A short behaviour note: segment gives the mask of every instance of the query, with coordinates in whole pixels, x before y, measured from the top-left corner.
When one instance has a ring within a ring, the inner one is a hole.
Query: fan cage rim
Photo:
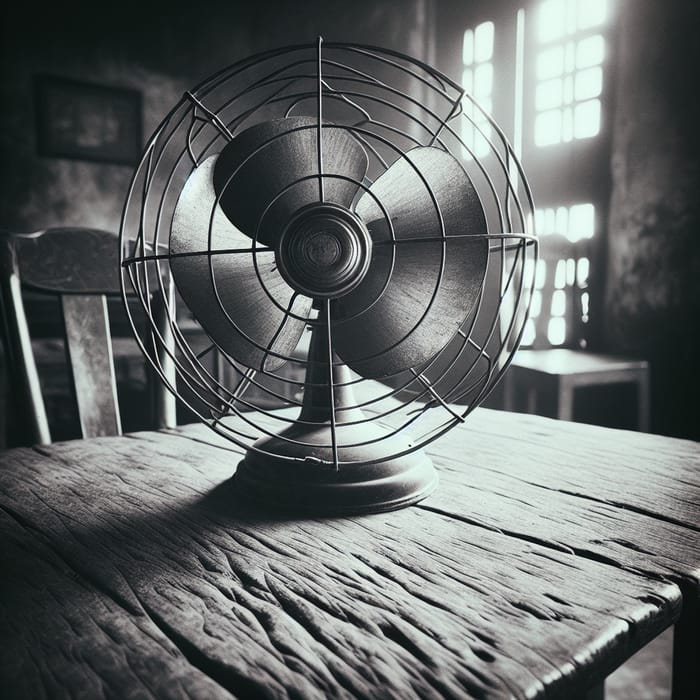
[[[132,273],[132,262],[128,262],[128,256],[124,257],[124,242],[126,230],[126,220],[127,212],[142,166],[151,156],[160,135],[167,127],[171,119],[181,108],[191,93],[187,93],[172,109],[154,132],[144,152],[142,160],[134,174],[131,182],[127,199],[124,206],[120,231],[120,259],[122,267],[121,281],[123,297],[128,310],[126,282],[127,272],[133,291],[136,291],[147,319],[151,322],[150,339],[163,347],[163,339],[153,323],[153,316],[150,304],[150,295],[148,285],[148,277],[145,271],[144,275],[146,296],[144,298],[140,284],[134,282],[134,277]],[[400,456],[422,448],[452,428],[456,423],[464,420],[469,413],[481,403],[495,387],[510,363],[513,355],[517,349],[524,329],[524,320],[527,316],[527,309],[511,349],[506,358],[501,363],[494,381],[490,362],[487,378],[474,399],[468,403],[461,414],[451,411],[451,417],[442,425],[426,434],[425,439],[419,441],[404,452],[399,454],[393,453],[393,456]],[[325,48],[347,49],[365,54],[369,52],[374,54],[387,55],[419,67],[434,77],[436,81],[449,85],[455,89],[461,91],[462,99],[465,95],[464,91],[452,80],[432,67],[414,58],[398,52],[359,44],[327,43]],[[531,222],[531,230],[527,232],[502,231],[497,234],[485,232],[482,236],[489,241],[495,239],[501,239],[501,257],[509,249],[517,249],[519,256],[521,249],[524,259],[528,247],[533,248],[534,252],[533,264],[537,258],[537,238],[534,232],[534,216]],[[301,44],[289,47],[285,47],[246,58],[219,71],[201,82],[194,90],[199,91],[215,79],[233,70],[241,71],[255,65],[258,60],[281,56],[293,51],[309,51],[315,48],[313,44]],[[494,120],[485,113],[483,113],[491,127],[495,132],[503,147],[506,155],[506,161],[515,166],[517,173],[516,178],[524,187],[525,194],[531,213],[534,209],[531,193],[521,165],[502,131]],[[227,427],[222,429],[222,417],[215,418],[212,414],[208,416],[202,414],[195,410],[197,417],[216,432],[245,449],[252,449],[257,451],[255,447],[245,440],[251,439],[255,436],[244,435]],[[141,349],[168,388],[172,392],[182,400],[193,410],[192,406],[183,398],[165,375],[159,359],[154,359],[146,349],[141,337],[136,329],[136,324],[128,311],[130,323]],[[277,435],[263,429],[254,421],[249,421],[243,412],[236,408],[236,402],[246,405],[245,401],[236,397],[242,382],[247,381],[247,370],[241,377],[233,392],[225,390],[230,397],[229,408],[233,410],[236,416],[260,431],[265,435]],[[521,204],[511,180],[510,175],[506,169],[507,186],[506,203],[506,209],[510,201],[509,197],[514,196],[515,203],[520,211],[521,221],[523,220]],[[356,404],[358,406],[365,406],[395,395],[414,380],[409,380],[400,390],[392,389],[386,394],[378,399],[373,398],[364,403]],[[420,397],[412,397],[403,404],[380,415],[380,418],[413,405]],[[160,268],[161,259],[155,259],[158,270],[158,283],[160,295],[164,295],[163,276]],[[452,117],[448,116],[444,119],[435,136],[445,127],[464,145],[460,138],[446,121]],[[500,302],[496,313],[493,314],[494,320],[490,335],[495,329],[501,313]],[[173,320],[169,310],[167,311],[171,320],[171,330],[177,339],[179,328]],[[480,383],[481,379],[477,377],[470,387],[457,397],[457,400]],[[532,295],[535,280],[533,275],[530,286],[527,302],[528,310]],[[416,419],[411,419],[400,428],[394,431],[390,435],[398,434],[410,425]],[[250,415],[261,413],[267,416],[271,413],[257,406],[248,406],[255,409],[256,413]],[[469,374],[479,359],[478,356],[468,371],[457,384],[458,387]],[[499,153],[488,139],[491,146],[496,153],[501,167],[505,169],[505,165]],[[453,365],[470,338],[465,336],[465,342],[448,369]],[[515,319],[514,313],[508,331],[505,335],[506,340],[511,333]],[[136,266],[138,279],[138,270],[145,266],[146,262],[144,257]],[[503,240],[509,238],[516,239],[516,244],[504,245]],[[517,304],[522,298],[522,277],[521,275],[520,291],[517,297]],[[505,340],[502,341],[496,360],[502,355]],[[279,378],[273,373],[269,373],[263,370],[261,374]],[[157,256],[157,237],[158,231],[156,229],[154,241]],[[360,383],[364,381],[361,377],[347,384]],[[479,305],[483,299],[483,283],[479,299]],[[288,423],[298,423],[299,419],[288,419]],[[170,359],[181,369],[177,364],[177,359],[171,355]],[[434,357],[428,361],[427,366],[431,365],[436,358]],[[472,315],[475,319],[478,314],[478,310],[474,310]],[[481,167],[479,159],[474,158],[477,165]],[[443,148],[449,153],[450,149],[443,144]],[[429,393],[427,388],[419,396]],[[378,418],[374,416],[365,420],[375,420]],[[140,242],[144,251],[144,238]],[[489,263],[492,250],[489,246]],[[513,270],[511,270],[508,286],[512,277]],[[451,387],[447,394],[451,393],[455,387]],[[301,403],[291,404],[298,408]],[[435,397],[428,404],[435,402]],[[166,347],[166,351],[170,356],[170,352]],[[304,382],[294,382],[300,385]],[[238,439],[240,434],[243,440]],[[320,52],[320,40],[318,46]],[[176,347],[180,344],[176,341]],[[212,340],[213,345],[217,344]]]

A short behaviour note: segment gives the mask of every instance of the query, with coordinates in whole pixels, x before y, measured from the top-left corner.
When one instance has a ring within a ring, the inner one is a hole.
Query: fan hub
[[[276,258],[278,269],[289,285],[297,291],[310,297],[335,298],[345,295],[359,284],[365,276],[370,263],[372,243],[368,230],[360,218],[346,208],[332,203],[311,204],[297,212],[282,232],[276,247]]]

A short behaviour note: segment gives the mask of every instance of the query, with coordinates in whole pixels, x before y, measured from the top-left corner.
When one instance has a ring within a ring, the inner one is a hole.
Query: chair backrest
[[[582,348],[586,345],[589,299],[588,284],[590,261],[590,241],[586,239],[573,242],[561,234],[548,234],[540,238],[539,257],[535,274],[535,290],[530,311],[530,327],[524,335],[524,341],[531,340],[526,346],[536,349],[555,347]]]
[[[51,438],[26,316],[23,289],[58,296],[61,305],[68,363],[83,437],[122,434],[106,296],[120,295],[119,252],[119,237],[112,232],[86,228],[53,228],[28,234],[0,233],[0,298],[11,401],[10,409],[16,431],[23,432],[23,436],[8,436],[11,442],[48,444]],[[175,399],[159,381],[154,406],[154,422],[157,427],[175,426]],[[166,303],[162,303],[157,314],[159,331],[172,344],[168,315],[173,313],[174,296],[170,280]],[[162,351],[154,357],[174,385],[174,365],[170,353]]]

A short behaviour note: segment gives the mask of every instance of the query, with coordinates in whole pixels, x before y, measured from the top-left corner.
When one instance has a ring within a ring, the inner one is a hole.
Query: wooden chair
[[[599,385],[633,383],[637,388],[637,428],[642,431],[649,430],[649,364],[644,360],[590,352],[585,349],[585,326],[588,314],[587,284],[590,255],[589,241],[573,243],[563,236],[553,233],[542,238],[530,322],[523,341],[532,341],[528,349],[521,349],[517,352],[505,377],[504,403],[507,410],[515,410],[521,397],[525,395],[527,413],[542,413],[541,404],[544,397],[554,398],[554,413],[559,419],[570,420],[574,418],[574,393],[577,388]]]
[[[8,444],[48,444],[52,440],[23,299],[27,293],[59,297],[65,336],[65,346],[82,437],[117,435],[122,432],[106,298],[120,296],[118,236],[112,232],[83,228],[54,228],[27,234],[0,233],[0,306],[8,385],[7,397]],[[175,399],[153,372],[150,384],[154,427],[170,427],[176,424]],[[153,302],[160,332],[172,349],[172,337],[164,304],[154,295]],[[162,348],[154,356],[173,385],[175,373],[172,357]],[[169,282],[169,299],[173,301],[172,282]]]

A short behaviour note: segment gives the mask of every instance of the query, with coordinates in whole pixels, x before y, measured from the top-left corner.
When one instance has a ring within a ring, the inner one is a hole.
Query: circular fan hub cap
[[[370,263],[372,243],[368,230],[360,218],[345,207],[329,203],[311,204],[297,212],[282,232],[276,247],[276,260],[279,271],[291,287],[302,294],[316,298],[335,298],[345,295],[357,286],[365,276]]]

